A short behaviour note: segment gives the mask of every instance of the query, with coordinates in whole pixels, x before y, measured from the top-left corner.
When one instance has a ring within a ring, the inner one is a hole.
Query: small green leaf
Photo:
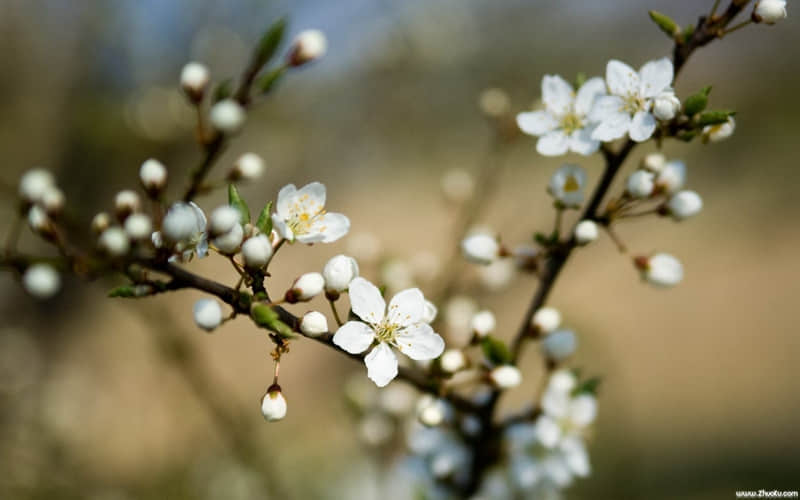
[[[695,29],[694,25],[690,24],[685,29],[682,36],[683,37],[683,41],[684,43],[688,43],[694,35]]]
[[[573,395],[586,394],[597,395],[598,390],[602,380],[600,377],[592,377],[580,383],[573,391]]]
[[[680,33],[680,28],[675,21],[668,16],[654,10],[648,11],[651,19],[661,30],[671,38],[673,38]]]
[[[229,184],[228,195],[229,193],[229,204],[239,212],[240,216],[240,221],[242,225],[250,223],[250,212],[246,203],[239,193],[238,190],[234,184]]]
[[[683,131],[679,133],[678,132],[677,138],[685,142],[690,142],[696,137],[697,133],[697,131]]]
[[[275,54],[283,38],[287,24],[286,18],[282,17],[273,23],[270,27],[262,36],[257,46],[255,56],[255,65],[259,68],[268,62]]]
[[[286,72],[285,66],[280,66],[269,71],[257,79],[255,85],[261,94],[267,94],[274,88],[284,75]]]
[[[697,93],[687,98],[684,104],[684,110],[685,114],[691,117],[703,111],[706,107],[708,103],[708,96],[711,90],[712,86],[707,86]]]
[[[262,234],[269,235],[272,230],[272,225],[271,210],[273,204],[271,200],[262,210],[256,222],[256,226]]]
[[[220,82],[216,87],[213,92],[212,101],[215,103],[228,98],[232,95],[233,91],[232,84],[232,80],[229,78]]]
[[[252,319],[257,325],[272,331],[283,338],[291,339],[299,336],[287,324],[280,320],[280,317],[276,311],[266,304],[257,303],[252,306],[250,313]]]
[[[708,111],[701,114],[697,121],[698,127],[703,127],[711,125],[718,125],[726,123],[731,116],[735,115],[735,111],[719,110],[714,111]]]
[[[504,342],[491,336],[486,336],[481,341],[481,346],[485,357],[493,364],[498,365],[509,364],[512,360],[512,355]]]
[[[113,289],[108,293],[108,297],[113,298],[132,298],[137,296],[135,289],[133,285],[123,285]]]

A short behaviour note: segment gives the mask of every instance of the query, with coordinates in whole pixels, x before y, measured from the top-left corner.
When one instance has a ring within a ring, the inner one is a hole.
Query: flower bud
[[[213,239],[212,242],[218,251],[226,255],[234,255],[239,249],[244,237],[244,231],[241,225],[236,223],[230,231]]]
[[[643,170],[637,170],[628,177],[626,187],[626,191],[632,198],[647,198],[651,196],[655,188],[655,174],[651,172]]]
[[[213,210],[210,215],[209,224],[209,228],[211,236],[218,236],[227,233],[232,230],[234,226],[240,224],[240,215],[238,210],[229,205],[223,205]]]
[[[521,384],[522,380],[522,375],[519,369],[511,365],[502,365],[492,370],[489,374],[489,378],[496,387],[500,389],[507,389],[515,387]]]
[[[481,338],[485,337],[494,331],[496,327],[496,319],[494,314],[488,310],[483,310],[473,315],[470,325],[472,330],[477,337]]]
[[[447,410],[445,403],[441,399],[436,399],[426,394],[425,396],[421,397],[417,405],[417,416],[420,422],[426,426],[433,427],[440,425],[444,421]]]
[[[570,330],[560,329],[549,334],[542,340],[542,347],[547,357],[552,360],[557,361],[561,361],[567,358],[573,354],[577,347],[577,338],[574,332]]]
[[[485,265],[490,264],[500,256],[500,246],[495,238],[487,234],[475,234],[464,239],[461,244],[462,252],[467,259],[475,263]]]
[[[208,332],[212,331],[220,325],[222,321],[222,310],[218,302],[213,299],[201,299],[196,301],[193,307],[193,312],[194,320],[198,327]]]
[[[438,309],[435,304],[428,300],[425,300],[425,303],[423,313],[422,321],[429,324],[434,322],[438,314]]]
[[[273,248],[268,239],[265,235],[257,235],[245,241],[242,245],[242,253],[246,267],[256,269],[265,266],[269,261],[273,253]]]
[[[192,202],[188,203],[178,202],[170,206],[162,222],[162,232],[165,239],[172,243],[182,242],[191,239],[195,233],[205,231],[205,220],[201,210]]]
[[[658,119],[664,121],[668,121],[673,119],[677,115],[681,108],[681,103],[680,101],[673,92],[663,92],[656,96],[653,102],[653,115]]]
[[[301,318],[299,327],[301,332],[306,335],[312,337],[317,337],[329,331],[328,328],[327,318],[321,313],[317,311],[310,311]]]
[[[302,275],[294,282],[290,290],[286,291],[286,302],[293,303],[307,301],[318,295],[323,291],[325,284],[325,280],[321,274],[316,272],[310,272]]]
[[[301,32],[296,36],[289,54],[289,65],[296,67],[308,63],[320,58],[325,55],[327,48],[327,41],[324,33],[318,30],[306,30]]]
[[[775,24],[778,21],[787,17],[786,4],[786,0],[761,0],[756,3],[752,16],[752,19],[757,23]]]
[[[579,245],[585,245],[594,241],[598,238],[598,234],[599,232],[597,224],[593,221],[589,220],[583,220],[576,225],[574,232],[575,239]]]
[[[449,349],[444,351],[440,359],[440,365],[442,370],[447,373],[454,373],[464,368],[467,362],[466,358],[462,350],[458,349]]]
[[[123,220],[131,214],[140,210],[141,206],[140,196],[135,192],[131,190],[123,190],[116,194],[114,202],[116,215],[121,222]]]
[[[166,185],[167,179],[167,171],[165,166],[157,160],[153,159],[148,159],[140,166],[139,175],[142,185],[149,195],[155,197],[163,190]]]
[[[55,181],[53,175],[48,170],[40,168],[37,168],[26,171],[20,179],[19,190],[20,196],[29,203],[35,203],[40,201],[49,188],[55,185]]]
[[[258,155],[254,153],[245,153],[239,157],[229,175],[229,180],[243,180],[252,181],[258,179],[262,175],[265,168],[264,160]]]
[[[359,268],[356,260],[351,257],[344,255],[337,255],[329,260],[325,265],[322,274],[325,280],[325,290],[329,292],[344,292],[349,286],[351,281],[359,275]]]
[[[642,161],[641,166],[644,169],[654,173],[658,173],[662,170],[666,163],[666,158],[663,154],[659,153],[652,153],[645,156]]]
[[[454,168],[445,172],[441,179],[441,188],[445,197],[449,201],[456,203],[462,203],[470,199],[474,193],[475,185],[475,181],[471,174],[465,170],[458,168]]]
[[[93,217],[91,224],[91,230],[94,234],[98,235],[110,227],[111,223],[111,218],[108,214],[104,212],[100,212]]]
[[[34,205],[29,209],[27,214],[28,224],[32,231],[40,235],[48,237],[54,235],[54,228],[52,222],[46,213],[44,209],[37,205]]]
[[[129,216],[124,223],[124,230],[131,239],[137,241],[148,239],[151,237],[152,231],[152,223],[149,216],[141,213],[137,213]]]
[[[684,185],[686,177],[686,167],[684,163],[680,161],[669,161],[663,168],[656,178],[656,188],[669,194],[676,192]]]
[[[261,408],[262,414],[267,421],[278,421],[284,418],[287,412],[287,403],[279,385],[273,384],[268,390],[261,402]]]
[[[212,125],[216,130],[226,134],[234,134],[241,130],[244,124],[246,117],[245,111],[239,103],[232,99],[225,99],[214,104],[209,113],[209,118]]]
[[[702,198],[696,192],[685,190],[679,192],[672,196],[667,204],[667,208],[671,216],[677,220],[683,220],[697,214],[702,210],[703,206]]]
[[[47,299],[55,295],[59,290],[61,286],[61,278],[57,270],[48,264],[38,263],[32,265],[26,269],[22,277],[22,283],[24,288],[29,294],[38,299]]]
[[[678,259],[666,253],[660,253],[649,257],[640,256],[634,259],[634,263],[641,272],[644,279],[650,283],[658,287],[671,287],[676,285],[683,279],[683,270],[682,265]]]
[[[49,215],[54,216],[58,215],[63,209],[65,202],[65,197],[63,192],[56,186],[50,186],[44,193],[40,201],[41,205]]]
[[[560,312],[556,308],[550,307],[544,307],[537,310],[531,321],[533,328],[539,333],[550,333],[560,326],[562,320]]]
[[[113,257],[121,257],[128,253],[130,247],[130,243],[127,235],[123,229],[119,227],[108,227],[100,236],[98,240],[98,246],[109,255]]]
[[[208,85],[210,78],[209,70],[205,65],[195,62],[189,62],[182,69],[180,77],[180,83],[183,90],[186,94],[193,102],[197,102],[201,101]]]
[[[735,131],[736,123],[734,117],[730,116],[726,122],[718,125],[710,125],[703,128],[703,137],[705,141],[718,142],[725,140],[731,137]]]

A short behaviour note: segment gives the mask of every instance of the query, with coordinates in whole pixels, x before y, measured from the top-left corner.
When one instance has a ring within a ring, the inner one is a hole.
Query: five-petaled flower
[[[292,183],[279,190],[276,207],[276,213],[272,215],[274,226],[280,236],[291,242],[296,241],[309,244],[318,242],[329,243],[337,240],[345,235],[350,227],[350,221],[345,215],[337,213],[329,213],[325,211],[326,189],[322,183],[312,182],[298,190]]]
[[[376,345],[364,359],[368,372],[368,376],[379,388],[386,385],[398,374],[398,359],[390,347],[395,347],[412,359],[419,361],[432,360],[441,355],[444,349],[444,341],[428,324],[424,323],[425,299],[421,291],[415,288],[404,290],[395,295],[387,306],[378,288],[365,279],[358,277],[349,284],[349,292],[352,312],[363,321],[349,321],[339,328],[332,339],[335,345],[352,354],[361,354],[374,344]]]
[[[644,64],[638,72],[626,64],[613,59],[607,64],[606,81],[610,95],[598,97],[589,115],[590,120],[600,122],[591,134],[592,139],[603,141],[610,141],[618,139],[628,134],[633,141],[641,142],[650,139],[656,128],[656,119],[652,113],[654,99],[664,92],[671,93],[674,74],[673,64],[667,57]]]
[[[524,133],[540,137],[537,143],[537,151],[544,156],[558,156],[570,151],[584,155],[588,155],[597,151],[600,141],[591,137],[595,124],[590,121],[588,117],[596,98],[605,94],[605,82],[599,77],[592,78],[585,82],[576,93],[571,85],[559,76],[545,75],[542,81],[542,99],[544,106],[543,110],[521,113],[517,115],[517,124]]]

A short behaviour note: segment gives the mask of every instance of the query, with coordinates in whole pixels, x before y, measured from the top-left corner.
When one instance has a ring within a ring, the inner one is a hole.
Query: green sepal
[[[270,60],[275,54],[280,44],[283,39],[287,24],[286,17],[281,17],[271,25],[268,29],[262,36],[257,46],[255,54],[255,65],[260,68]]]
[[[510,364],[513,358],[511,353],[505,343],[499,339],[489,336],[487,336],[481,339],[481,346],[483,353],[487,360],[496,365]]]
[[[711,86],[707,86],[697,93],[687,98],[684,104],[684,113],[691,117],[705,110],[708,103],[708,97],[712,88]]]
[[[250,316],[256,324],[273,332],[283,338],[290,339],[295,338],[298,336],[289,325],[280,320],[279,314],[271,307],[265,304],[257,303],[251,307]]]
[[[599,387],[602,381],[601,377],[592,377],[578,384],[578,386],[574,389],[572,393],[574,396],[582,394],[587,394],[595,396],[597,395]]]
[[[268,235],[271,233],[273,226],[271,215],[271,211],[273,203],[271,200],[262,210],[256,222],[256,226],[262,234]]]
[[[702,127],[714,125],[720,125],[728,122],[729,118],[735,115],[735,111],[721,110],[704,111],[698,118],[697,123],[699,127]]]
[[[232,79],[228,78],[220,82],[215,88],[212,95],[212,102],[216,103],[232,96],[233,90],[232,83]]]
[[[673,38],[679,34],[680,34],[680,28],[676,22],[668,16],[655,10],[652,10],[648,12],[651,19],[661,30],[671,38]]]
[[[242,198],[234,184],[229,184],[228,191],[229,205],[235,208],[240,213],[240,223],[243,225],[250,223],[250,211],[244,199]]]

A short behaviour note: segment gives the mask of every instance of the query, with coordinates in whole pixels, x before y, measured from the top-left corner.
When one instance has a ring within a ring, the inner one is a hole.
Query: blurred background
[[[488,160],[493,166],[494,193],[476,222],[496,229],[509,244],[528,242],[533,231],[551,228],[553,213],[544,186],[562,160],[580,162],[596,180],[602,166],[598,158],[543,158],[535,153],[535,138],[521,137],[498,146],[477,101],[487,87],[506,91],[514,113],[537,101],[543,74],[602,76],[607,59],[618,58],[635,66],[668,53],[671,43],[647,20],[647,9],[665,11],[685,26],[710,7],[711,1],[628,0],[592,2],[442,0],[112,1],[3,0],[0,10],[0,131],[3,235],[13,218],[16,183],[23,170],[40,165],[53,170],[67,195],[70,219],[88,242],[88,223],[97,211],[110,209],[115,192],[136,185],[140,162],[154,156],[169,166],[173,193],[182,191],[186,173],[201,157],[193,138],[193,114],[177,88],[179,70],[189,59],[207,63],[215,81],[238,75],[261,32],[280,14],[290,16],[290,34],[316,27],[328,34],[329,53],[322,61],[291,74],[249,117],[249,125],[220,161],[217,177],[241,154],[252,150],[267,159],[267,175],[242,190],[252,207],[261,207],[285,184],[319,180],[328,186],[329,209],[351,217],[352,235],[330,246],[294,247],[275,260],[271,282],[277,290],[337,253],[367,251],[380,241],[380,259],[363,258],[362,274],[373,281],[415,281],[427,292],[441,286],[443,269],[462,277],[454,287],[499,315],[499,335],[510,339],[537,283],[528,275],[487,283],[464,264],[451,265],[459,206],[442,195],[441,177],[453,168],[476,174]],[[796,152],[800,36],[791,18],[775,27],[751,26],[696,53],[675,85],[680,97],[712,84],[711,107],[738,110],[736,135],[727,142],[708,145],[667,142],[664,152],[689,164],[689,187],[704,196],[705,212],[685,224],[646,218],[620,225],[618,232],[633,252],[666,251],[682,258],[686,281],[669,292],[647,288],[607,237],[575,254],[550,300],[578,332],[581,345],[572,365],[603,377],[596,437],[590,448],[594,475],[567,491],[567,498],[729,499],[740,489],[797,489],[800,460],[797,312],[800,281]],[[341,388],[351,375],[365,380],[364,367],[311,342],[297,342],[282,364],[281,383],[290,405],[286,421],[264,424],[258,402],[271,381],[270,341],[244,318],[206,335],[192,325],[191,305],[201,294],[187,291],[160,298],[125,302],[105,298],[113,279],[86,284],[68,278],[59,297],[41,304],[26,296],[10,274],[3,274],[0,287],[0,497],[124,499],[377,498],[384,482],[378,464],[392,459],[365,446]],[[536,385],[537,349],[528,347],[524,361],[530,382],[504,399],[502,410],[513,410]],[[222,258],[214,257],[190,264],[192,269],[233,285],[237,278]],[[48,250],[27,234],[20,247],[35,253]],[[200,200],[207,211],[225,201],[221,192]],[[637,148],[629,169],[652,147]],[[298,314],[324,303],[294,307]]]

